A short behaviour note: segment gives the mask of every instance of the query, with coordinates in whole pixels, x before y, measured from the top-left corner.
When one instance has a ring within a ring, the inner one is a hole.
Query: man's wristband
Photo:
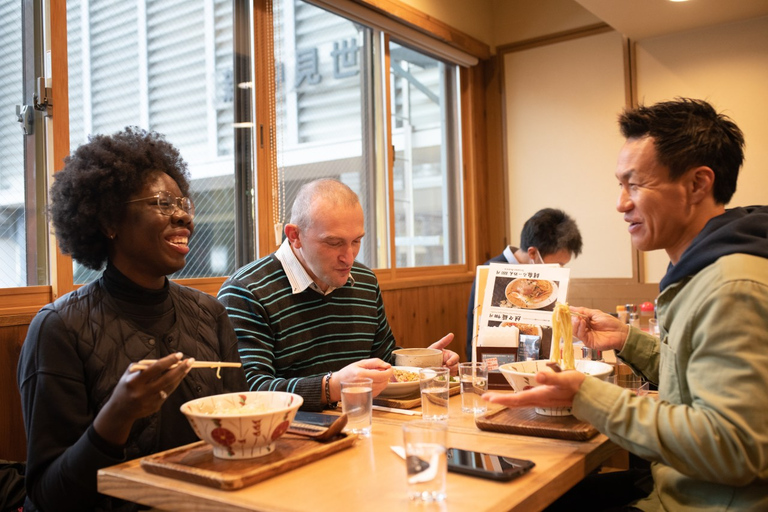
[[[333,373],[332,371],[329,371],[326,376],[324,390],[325,388],[326,407],[330,409],[334,409],[338,406],[337,402],[331,402],[330,383],[331,377]]]

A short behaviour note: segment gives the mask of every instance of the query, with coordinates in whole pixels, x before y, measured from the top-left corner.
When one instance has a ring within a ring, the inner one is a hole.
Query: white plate
[[[418,379],[414,381],[404,382],[389,382],[388,385],[378,396],[384,398],[400,398],[417,394],[419,387],[419,381]],[[400,366],[393,366],[393,369],[397,369],[405,371],[414,372],[418,374],[420,368],[416,367]]]

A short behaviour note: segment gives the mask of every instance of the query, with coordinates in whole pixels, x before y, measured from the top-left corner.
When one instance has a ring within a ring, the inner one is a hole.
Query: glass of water
[[[368,378],[360,378],[341,382],[342,411],[346,414],[348,419],[345,431],[354,433],[365,436],[370,435],[372,424],[372,379]]]
[[[410,500],[420,502],[439,502],[445,500],[446,494],[447,459],[446,455],[447,423],[418,420],[403,424],[403,429],[407,474],[407,492]]]
[[[426,420],[440,421],[448,419],[449,401],[450,372],[448,368],[442,367],[422,368],[419,372],[422,410],[422,418]]]
[[[464,362],[459,364],[459,373],[461,390],[462,408],[462,412],[466,413],[481,414],[487,412],[487,403],[481,397],[488,389],[488,370],[486,362]]]

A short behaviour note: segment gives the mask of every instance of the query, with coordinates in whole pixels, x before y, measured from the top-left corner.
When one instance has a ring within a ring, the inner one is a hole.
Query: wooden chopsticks
[[[192,364],[192,368],[210,368],[233,367],[235,368],[243,366],[241,363],[229,362],[205,361],[194,361]],[[132,364],[129,371],[133,372],[147,369],[148,367],[157,362],[157,360],[151,359],[145,359]],[[176,363],[169,367],[169,369],[177,367],[179,363]]]

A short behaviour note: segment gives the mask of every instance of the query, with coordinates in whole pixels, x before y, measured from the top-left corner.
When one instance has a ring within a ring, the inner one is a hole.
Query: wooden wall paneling
[[[611,282],[611,280],[587,279],[574,279],[569,283],[568,299],[569,305],[599,309],[608,313],[616,312],[616,306],[630,303],[638,305],[646,301],[654,302],[659,290],[659,284],[653,283]]]
[[[480,242],[480,258],[477,263],[482,264],[492,257],[501,253],[506,245],[511,244],[508,222],[507,188],[505,168],[505,143],[506,137],[503,118],[504,109],[501,73],[503,69],[499,55],[481,63],[483,74],[485,97],[485,148],[486,152],[485,187],[476,198],[482,210],[480,226],[475,226],[486,238]]]
[[[26,461],[26,439],[23,422],[20,399],[16,378],[16,370],[21,348],[29,325],[5,325],[0,328],[0,434],[0,459],[15,461]]]
[[[480,59],[487,59],[490,55],[490,47],[486,44],[407,4],[397,0],[351,0],[354,2],[362,4],[380,13],[405,25],[416,29]]]
[[[464,358],[464,350],[466,322],[466,309],[471,282],[452,282],[448,284],[397,289],[382,292],[387,316],[398,344],[404,347],[416,347],[427,346],[451,331],[456,336],[449,348]],[[8,460],[26,460],[26,442],[21,409],[20,398],[16,381],[16,368],[22,344],[27,332],[29,316],[22,322],[9,322],[14,325],[0,325],[0,432],[6,433],[0,439],[0,458]]]
[[[464,352],[466,324],[466,309],[471,283],[464,283],[392,290],[382,292],[387,317],[398,345],[404,347],[424,347],[438,340],[448,333],[453,331],[455,338],[449,348],[463,356]]]
[[[52,130],[53,158],[51,164],[55,173],[64,167],[64,159],[70,154],[70,144],[68,70],[66,2],[50,2],[50,18],[51,79],[53,110],[52,121]],[[45,303],[55,299],[75,289],[73,281],[73,265],[71,257],[63,254],[53,240],[54,247],[50,248],[51,264],[51,296]]]

